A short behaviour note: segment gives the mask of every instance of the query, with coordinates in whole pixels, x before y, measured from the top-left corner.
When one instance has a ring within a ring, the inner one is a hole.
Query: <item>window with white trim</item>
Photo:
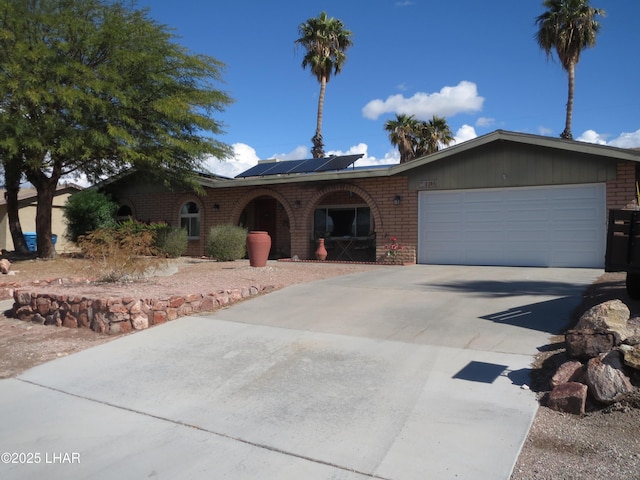
[[[180,213],[180,222],[181,228],[187,229],[188,239],[198,239],[200,235],[200,210],[198,206],[195,202],[187,202],[182,206]]]

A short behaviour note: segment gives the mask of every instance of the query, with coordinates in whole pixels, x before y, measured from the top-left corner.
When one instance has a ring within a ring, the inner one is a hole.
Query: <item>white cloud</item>
[[[232,145],[233,151],[233,157],[226,160],[222,161],[214,157],[211,157],[205,161],[205,167],[211,172],[220,175],[232,178],[246,170],[254,166],[258,163],[259,159],[254,148],[246,144],[240,143],[236,143]]]
[[[474,127],[465,124],[459,128],[454,136],[454,141],[452,145],[458,144],[475,138],[478,136],[474,128]]]
[[[297,160],[310,158],[309,148],[302,146],[297,146],[293,151],[289,153],[277,154],[272,155],[272,158],[276,158],[280,160]]]
[[[399,153],[395,150],[391,150],[385,154],[384,158],[378,158],[368,155],[368,145],[361,142],[360,144],[350,147],[346,152],[338,150],[328,151],[327,154],[339,156],[344,155],[363,154],[363,157],[356,161],[355,166],[359,167],[396,164],[399,164]]]
[[[580,135],[576,140],[585,142],[611,146],[621,148],[640,148],[640,130],[631,133],[625,132],[622,133],[617,137],[609,141],[607,139],[611,135],[604,134],[600,134],[593,130],[587,130]]]
[[[479,117],[476,121],[476,126],[481,127],[487,127],[491,126],[496,123],[495,122],[495,118],[485,117]]]
[[[640,129],[634,132],[628,133],[624,132],[619,136],[608,143],[609,145],[621,148],[636,148],[640,147]]]
[[[607,145],[606,139],[603,135],[599,134],[593,130],[588,130],[584,132],[579,136],[575,139],[578,141],[603,145]]]
[[[482,110],[484,98],[478,95],[476,83],[462,80],[457,86],[445,86],[439,92],[429,93],[419,92],[408,98],[401,94],[391,95],[386,100],[376,99],[369,102],[362,110],[363,117],[375,120],[385,113],[401,113],[413,115],[422,120],[426,120],[435,115],[447,117],[462,113],[472,113]]]
[[[547,127],[540,126],[539,128],[538,126],[538,132],[539,134],[544,136],[547,135],[547,136],[552,134],[553,132],[553,130]]]

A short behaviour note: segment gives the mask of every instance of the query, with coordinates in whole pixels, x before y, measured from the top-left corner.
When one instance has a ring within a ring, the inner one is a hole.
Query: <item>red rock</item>
[[[166,311],[158,310],[154,310],[153,313],[153,324],[155,325],[159,324],[164,323],[167,321],[167,315]]]
[[[208,295],[203,298],[203,299],[199,307],[199,311],[205,311],[203,312],[211,311],[215,310],[217,306],[217,303],[214,296]]]
[[[576,382],[580,383],[580,381],[583,375],[583,366],[581,362],[577,361],[569,361],[562,364],[558,369],[552,378],[550,383],[553,388],[561,384],[569,382]]]
[[[184,304],[185,302],[185,298],[183,297],[172,297],[169,301],[168,303],[169,307],[173,308],[177,308]]]
[[[569,382],[558,385],[554,388],[549,395],[547,406],[550,408],[557,411],[581,415],[585,413],[586,402],[588,387],[583,384],[575,382]]]

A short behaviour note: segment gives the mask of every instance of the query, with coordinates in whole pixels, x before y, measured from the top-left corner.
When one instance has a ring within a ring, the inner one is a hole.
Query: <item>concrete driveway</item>
[[[376,271],[293,286],[206,316],[186,317],[32,369],[15,379],[0,380],[0,451],[24,455],[2,456],[0,478],[55,478],[352,479],[508,479],[537,408],[535,394],[525,388],[532,356],[565,324],[585,287],[598,277],[600,270],[429,266],[386,267]]]

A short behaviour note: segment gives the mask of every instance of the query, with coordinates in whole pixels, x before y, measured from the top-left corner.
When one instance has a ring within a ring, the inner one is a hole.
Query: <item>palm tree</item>
[[[428,122],[416,120],[413,115],[397,114],[395,120],[389,120],[385,123],[384,127],[388,134],[392,145],[397,146],[400,154],[400,163],[404,163],[418,157],[437,152],[441,147],[450,145],[454,140],[452,132],[445,118],[434,115]]]
[[[595,16],[606,16],[604,10],[591,7],[588,0],[544,0],[543,4],[548,10],[535,19],[539,29],[536,35],[536,39],[541,49],[550,57],[552,50],[555,50],[563,68],[568,73],[568,99],[566,109],[566,117],[565,128],[560,137],[568,139],[572,139],[571,125],[572,121],[575,80],[575,67],[579,60],[582,50],[595,45],[600,25]]]
[[[396,114],[396,119],[387,121],[384,126],[385,130],[387,131],[392,145],[398,147],[400,155],[400,163],[404,163],[415,158],[415,135],[418,128],[419,122],[415,119],[413,115]]]
[[[320,84],[320,93],[318,101],[317,124],[315,134],[312,138],[313,145],[312,154],[314,159],[324,157],[324,145],[321,132],[324,97],[327,83],[332,75],[340,73],[346,60],[346,51],[352,44],[352,32],[345,29],[344,25],[340,20],[327,16],[326,12],[321,12],[318,17],[312,18],[299,25],[298,30],[300,36],[294,43],[302,46],[307,50],[302,62],[303,69],[309,68]]]
[[[434,115],[428,122],[420,122],[419,126],[418,139],[416,150],[416,157],[418,157],[434,153],[444,146],[449,146],[454,140],[453,134],[445,118]]]

